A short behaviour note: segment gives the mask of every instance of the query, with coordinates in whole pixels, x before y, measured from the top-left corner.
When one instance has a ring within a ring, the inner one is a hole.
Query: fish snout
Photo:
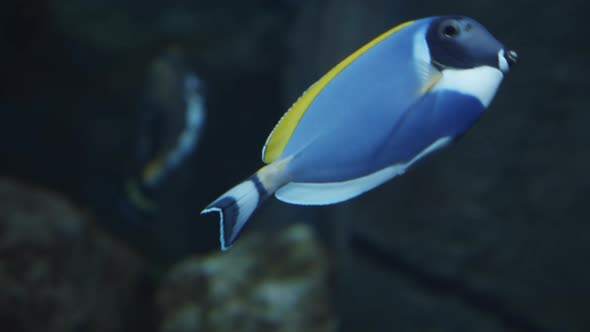
[[[498,54],[498,68],[505,74],[515,65],[518,59],[518,53],[516,53],[516,51],[506,48],[502,48]]]
[[[498,66],[499,68],[503,73],[507,73],[512,66],[516,64],[518,59],[518,55],[517,52],[511,49],[501,49],[498,54]]]
[[[516,64],[518,59],[518,55],[517,52],[511,49],[507,49],[504,53],[504,56],[507,62],[509,67],[511,67],[515,64]]]

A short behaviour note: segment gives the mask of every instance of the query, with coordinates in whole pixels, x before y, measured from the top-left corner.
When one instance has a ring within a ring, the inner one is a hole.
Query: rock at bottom
[[[158,297],[159,307],[163,318],[160,331],[165,332],[190,332],[203,331],[212,332],[239,331],[243,332],[258,331],[294,332],[298,331],[315,332],[336,332],[337,320],[332,302],[331,265],[309,226],[298,223],[271,237],[260,233],[252,233],[242,237],[237,245],[228,252],[215,254],[205,257],[193,257],[182,262],[170,271],[161,288]]]
[[[56,332],[93,331],[121,331],[142,326],[133,321],[135,311],[150,307],[143,303],[140,290],[145,280],[144,265],[140,259],[124,247],[112,241],[110,237],[102,232],[82,213],[66,200],[55,193],[26,186],[10,180],[0,178],[0,330],[17,332],[38,331]]]

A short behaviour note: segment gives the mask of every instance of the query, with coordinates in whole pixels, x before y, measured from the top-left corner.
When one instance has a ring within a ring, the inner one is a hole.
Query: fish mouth
[[[511,49],[501,49],[498,53],[498,66],[500,70],[504,73],[507,73],[510,69],[510,68],[516,64],[518,59],[518,55],[517,52]]]

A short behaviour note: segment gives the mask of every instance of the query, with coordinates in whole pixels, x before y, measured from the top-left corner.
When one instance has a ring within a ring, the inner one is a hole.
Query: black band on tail
[[[259,207],[270,195],[260,180],[259,176],[256,173],[255,175],[250,178],[250,179],[254,184],[257,191],[259,195],[258,206]]]
[[[239,213],[239,207],[236,200],[231,197],[224,197],[215,203],[215,207],[221,210],[220,213],[220,239],[223,249],[231,247],[241,232],[241,229],[239,229],[234,233],[232,230],[236,229],[236,223],[238,219]]]
[[[231,189],[206,208],[202,213],[218,212],[220,216],[220,239],[222,250],[226,250],[230,248],[237,239],[246,224],[256,210],[270,195],[256,174],[250,178]]]

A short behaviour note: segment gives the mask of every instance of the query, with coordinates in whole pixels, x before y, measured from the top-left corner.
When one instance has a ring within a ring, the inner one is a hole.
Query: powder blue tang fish
[[[341,62],[307,90],[283,117],[270,135],[263,149],[262,158],[266,165],[249,178],[224,194],[208,206],[202,213],[216,212],[220,214],[220,240],[223,251],[230,248],[253,213],[272,193],[283,202],[304,205],[325,205],[345,201],[372,189],[401,174],[422,157],[448,145],[463,135],[478,119],[491,102],[504,76],[517,59],[517,53],[507,49],[480,24],[471,18],[455,16],[425,18],[404,23],[379,36]]]

